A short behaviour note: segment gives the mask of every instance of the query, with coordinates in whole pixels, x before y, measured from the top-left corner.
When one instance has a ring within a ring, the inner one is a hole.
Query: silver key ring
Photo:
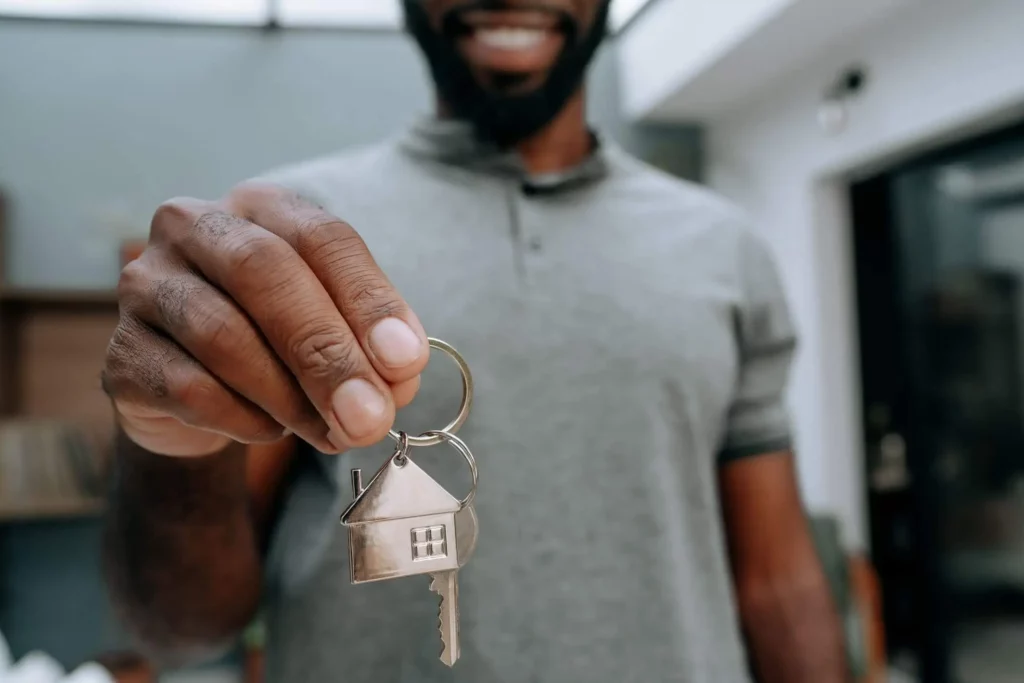
[[[451,433],[446,431],[427,431],[423,436],[431,438],[436,438],[441,442],[446,442],[452,446],[461,453],[470,468],[472,479],[472,483],[470,491],[460,503],[460,509],[467,507],[474,501],[479,481],[479,474],[475,458],[473,454],[463,440]]]
[[[460,509],[464,509],[474,501],[479,480],[479,473],[474,456],[464,441],[449,432],[441,431],[428,431],[423,434],[424,437],[437,438],[439,442],[445,442],[450,444],[462,454],[470,468],[472,479],[471,490],[460,503]],[[391,461],[394,466],[402,469],[408,461],[409,456],[408,449],[408,436],[403,433],[400,436],[400,445],[393,456]]]
[[[407,436],[407,445],[411,447],[427,447],[437,445],[447,440],[440,434],[446,434],[451,438],[462,426],[468,417],[473,399],[473,379],[467,362],[455,348],[440,339],[428,338],[429,347],[442,351],[455,361],[459,369],[462,380],[462,398],[459,411],[454,420],[441,430],[429,431],[419,436]],[[398,431],[392,428],[389,432],[390,438],[402,445],[404,436]],[[475,470],[475,463],[470,466]],[[460,446],[454,446],[461,451]],[[473,454],[469,454],[470,460]]]

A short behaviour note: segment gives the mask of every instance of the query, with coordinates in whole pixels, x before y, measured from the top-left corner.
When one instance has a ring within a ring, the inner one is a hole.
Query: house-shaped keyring
[[[391,457],[366,486],[362,486],[360,470],[352,470],[353,493],[356,497],[342,515],[341,523],[347,527],[351,580],[355,584],[456,569],[466,563],[475,548],[477,519],[472,505],[463,505],[409,458]]]

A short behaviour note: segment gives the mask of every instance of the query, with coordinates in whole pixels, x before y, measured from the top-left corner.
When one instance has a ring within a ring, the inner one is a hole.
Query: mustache
[[[556,18],[557,29],[567,36],[569,45],[573,43],[578,32],[579,27],[575,17],[566,9],[541,2],[511,2],[507,0],[467,0],[445,11],[442,16],[440,29],[442,34],[449,37],[458,36],[467,30],[467,25],[462,18],[466,13],[474,11],[526,11],[550,14]]]

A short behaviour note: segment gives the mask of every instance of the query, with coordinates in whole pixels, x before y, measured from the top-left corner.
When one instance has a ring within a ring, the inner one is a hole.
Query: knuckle
[[[163,323],[172,328],[181,327],[188,309],[189,295],[185,284],[180,278],[170,277],[159,282],[154,288],[155,306]]]
[[[203,344],[214,349],[229,349],[237,345],[242,333],[237,324],[235,319],[225,307],[214,305],[209,302],[203,302],[189,308],[186,313],[186,324],[192,335]]]
[[[103,360],[103,369],[99,376],[99,382],[105,394],[112,397],[124,393],[126,376],[125,369],[126,350],[123,342],[119,338],[119,333],[115,332],[114,337],[106,348],[106,356]]]
[[[212,287],[207,286],[204,282],[189,276],[167,278],[155,286],[155,297],[160,319],[165,327],[177,334],[182,334],[191,340],[206,341],[219,332],[221,327],[227,327],[231,322],[233,310],[230,305],[223,301]],[[225,329],[224,333],[232,333],[234,329]]]
[[[346,310],[352,310],[366,322],[398,314],[404,309],[404,304],[392,287],[376,270],[368,267],[362,267],[354,273],[350,273],[348,278],[349,284],[342,293]]]
[[[346,312],[350,311],[362,322],[393,315],[402,311],[406,306],[387,278],[380,270],[359,234],[348,223],[326,215],[321,215],[303,222],[298,231],[297,250],[301,254],[311,257],[321,264],[330,279],[343,283],[341,289],[336,293]]]
[[[103,368],[101,374],[101,386],[106,394],[113,397],[129,393],[137,383],[134,376],[137,365],[136,359],[139,355],[138,335],[132,331],[132,326],[123,319],[116,328],[107,347]]]
[[[120,273],[117,285],[117,298],[123,307],[130,306],[138,300],[150,286],[151,280],[148,268],[141,259],[135,259],[127,264]]]
[[[225,409],[223,402],[218,400],[222,395],[220,387],[210,378],[198,373],[167,371],[164,376],[169,400],[180,409],[184,417],[202,415],[205,421],[216,422]]]
[[[325,251],[329,254],[339,253],[343,254],[349,253],[362,247],[362,241],[354,229],[349,224],[342,220],[318,211],[317,214],[300,220],[296,228],[296,248],[300,253],[314,255],[322,255]]]
[[[151,241],[156,242],[175,242],[179,241],[192,230],[198,219],[207,209],[207,203],[192,198],[182,197],[166,201],[157,208],[152,219],[150,231]]]
[[[303,332],[295,337],[289,346],[291,355],[302,376],[321,379],[353,376],[360,369],[356,340],[349,335],[340,333],[335,329],[322,328],[314,329]]]
[[[274,267],[275,263],[281,261],[279,250],[274,241],[267,236],[251,234],[232,241],[226,248],[226,258],[229,269],[236,274],[245,273],[254,273],[262,279],[268,268]]]
[[[242,219],[211,206],[207,211],[200,213],[195,220],[193,233],[215,244],[232,235],[237,233],[245,223]]]

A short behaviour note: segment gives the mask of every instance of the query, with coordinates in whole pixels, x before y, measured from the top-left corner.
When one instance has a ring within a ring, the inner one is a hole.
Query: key
[[[351,478],[354,500],[342,514],[341,523],[347,528],[350,581],[355,584],[422,575],[431,576],[430,589],[439,596],[438,627],[441,639],[441,661],[451,668],[460,657],[459,631],[458,572],[468,561],[475,550],[478,538],[478,520],[473,507],[479,478],[475,457],[464,442],[454,435],[467,418],[472,401],[473,381],[467,364],[460,354],[448,344],[436,339],[430,339],[430,346],[444,351],[456,362],[462,375],[463,397],[457,418],[442,430],[429,431],[417,437],[392,430],[389,435],[399,443],[397,449],[364,487],[361,469],[352,470]],[[429,447],[447,442],[461,454],[470,468],[472,483],[469,493],[460,501],[410,459],[410,446]]]
[[[459,610],[458,569],[431,573],[430,590],[436,593],[439,599],[438,625],[442,648],[440,658],[445,665],[453,667],[461,655],[459,632],[460,625]],[[456,544],[459,551],[459,567],[464,566],[475,549],[478,536],[478,524],[475,512],[472,506],[467,506],[456,515]]]
[[[459,608],[458,569],[432,573],[431,577],[430,590],[438,594],[439,600],[438,624],[442,647],[440,661],[452,668],[461,655],[459,632],[460,627]],[[456,544],[458,551],[460,568],[466,564],[475,549],[478,537],[478,523],[474,508],[470,504],[456,515]]]
[[[356,584],[420,575],[431,576],[430,589],[439,596],[438,626],[441,639],[441,661],[451,668],[460,657],[458,590],[457,573],[468,561],[475,550],[479,534],[477,517],[472,504],[477,483],[475,458],[462,441],[448,433],[432,432],[443,434],[443,440],[455,446],[470,465],[473,476],[473,488],[464,500],[458,500],[409,458],[408,444],[404,438],[395,452],[364,487],[361,470],[352,470],[353,501],[342,515],[341,523],[348,529],[350,580]]]
[[[457,570],[431,574],[430,590],[438,594],[439,598],[439,628],[442,646],[441,661],[449,667],[453,667],[460,655],[459,638],[459,627]]]

